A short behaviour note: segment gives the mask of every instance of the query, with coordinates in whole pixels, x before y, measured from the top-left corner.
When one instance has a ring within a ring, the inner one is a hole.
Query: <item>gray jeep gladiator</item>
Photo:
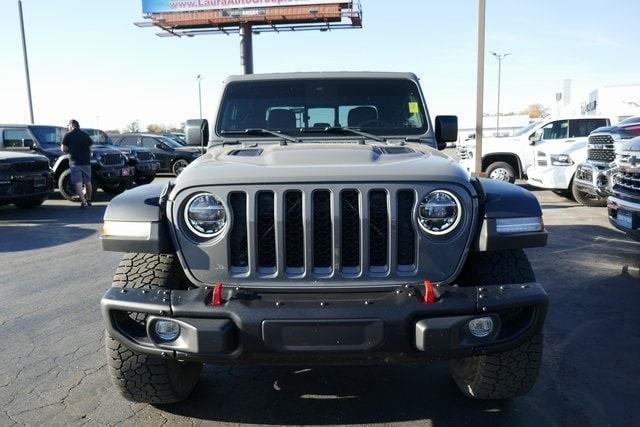
[[[266,364],[423,363],[449,359],[451,374],[465,395],[481,399],[510,398],[527,392],[537,379],[542,353],[542,330],[549,299],[537,281],[523,249],[547,244],[540,205],[530,192],[507,182],[474,179],[453,160],[437,150],[457,138],[457,117],[439,115],[432,124],[416,75],[400,73],[297,73],[229,77],[225,84],[210,139],[207,121],[187,121],[187,138],[190,145],[207,144],[207,152],[187,167],[174,182],[135,188],[113,199],[105,212],[102,242],[104,250],[126,252],[100,305],[106,329],[106,351],[111,376],[121,393],[129,400],[161,404],[186,400],[196,384],[203,364]]]

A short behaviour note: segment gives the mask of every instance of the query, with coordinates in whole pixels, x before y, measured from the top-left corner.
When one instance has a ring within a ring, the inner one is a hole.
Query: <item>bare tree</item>
[[[139,123],[136,119],[136,121],[131,122],[124,128],[125,132],[129,132],[133,133],[141,131],[140,130]]]
[[[167,127],[161,124],[150,124],[147,126],[147,130],[148,132],[157,133],[161,133],[166,132]]]

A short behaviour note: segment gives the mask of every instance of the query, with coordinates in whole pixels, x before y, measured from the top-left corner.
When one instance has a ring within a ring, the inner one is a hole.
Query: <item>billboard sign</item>
[[[276,7],[299,6],[325,4],[348,3],[337,0],[142,0],[143,13],[146,14],[195,11],[212,10],[237,9],[254,8]]]

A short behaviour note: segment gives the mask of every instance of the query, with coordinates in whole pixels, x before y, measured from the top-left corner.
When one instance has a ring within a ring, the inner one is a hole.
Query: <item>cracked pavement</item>
[[[640,419],[632,403],[640,393],[638,355],[640,348],[640,313],[636,303],[640,298],[640,243],[633,242],[607,224],[605,208],[583,208],[549,191],[534,191],[543,206],[550,239],[548,247],[527,251],[537,276],[548,291],[551,299],[545,333],[545,349],[540,379],[529,395],[508,402],[470,401],[463,397],[449,378],[445,363],[421,366],[329,367],[206,367],[190,401],[160,408],[144,404],[133,404],[118,396],[109,380],[104,353],[99,301],[110,282],[121,254],[102,252],[97,236],[107,199],[103,194],[91,210],[84,212],[55,196],[40,209],[22,212],[12,207],[0,207],[0,425],[27,424],[154,425],[239,424],[314,424],[475,425],[639,425]]]

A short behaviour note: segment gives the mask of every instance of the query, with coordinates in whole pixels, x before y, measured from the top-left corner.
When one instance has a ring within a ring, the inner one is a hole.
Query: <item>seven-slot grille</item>
[[[34,161],[20,162],[12,164],[14,172],[19,173],[24,173],[41,172],[49,170],[49,164],[47,160],[36,160]]]
[[[249,273],[265,279],[280,275],[291,278],[313,277],[318,278],[340,276],[347,278],[364,277],[384,277],[392,272],[410,276],[417,271],[417,237],[413,219],[416,196],[414,189],[362,189],[346,187],[338,190],[320,189],[309,191],[290,189],[278,192],[263,190],[252,193],[235,191],[229,194],[229,206],[233,218],[227,241],[229,253],[229,271],[232,276],[243,276]]]
[[[615,154],[614,141],[612,135],[594,135],[589,137],[588,153],[587,160],[598,162],[604,162],[609,163],[615,161]]]
[[[100,162],[105,166],[111,166],[124,165],[124,156],[118,153],[105,153],[107,154],[102,154],[100,157]]]

